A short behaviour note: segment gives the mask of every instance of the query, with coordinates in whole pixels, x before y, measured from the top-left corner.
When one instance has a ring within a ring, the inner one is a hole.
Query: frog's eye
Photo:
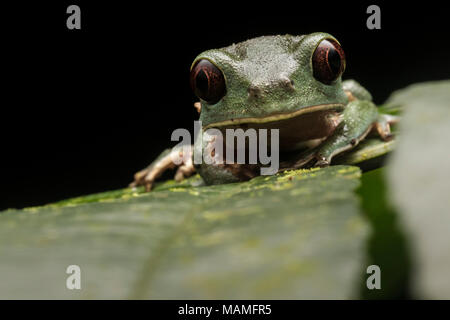
[[[344,71],[346,63],[345,62],[345,55],[343,50],[341,46],[335,40],[331,39],[323,39],[319,44],[315,50],[312,57],[313,75],[317,80],[325,84],[329,85],[339,77]]]
[[[205,59],[201,59],[195,64],[191,70],[190,77],[190,83],[193,90],[196,96],[210,104],[215,104],[225,95],[226,91],[225,81],[223,73],[212,63]]]

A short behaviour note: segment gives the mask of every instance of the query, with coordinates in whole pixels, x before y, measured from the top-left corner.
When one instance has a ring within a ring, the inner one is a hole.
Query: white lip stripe
[[[307,107],[290,113],[286,113],[276,114],[265,117],[258,118],[254,117],[246,118],[240,118],[214,123],[208,125],[203,129],[207,129],[213,127],[221,127],[229,125],[234,125],[252,123],[265,123],[278,121],[293,118],[300,115],[312,112],[319,111],[323,111],[332,109],[337,108],[344,108],[344,104],[323,104],[321,105],[316,105]]]

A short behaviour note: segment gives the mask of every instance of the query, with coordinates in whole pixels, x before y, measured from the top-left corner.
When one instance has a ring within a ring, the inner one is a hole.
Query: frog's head
[[[205,51],[196,57],[191,67],[191,85],[195,93],[201,100],[201,118],[204,128],[256,123],[263,123],[292,118],[316,110],[339,109],[348,101],[341,85],[341,76],[345,68],[345,56],[337,40],[328,33],[314,33],[309,35],[299,36],[265,36],[252,39],[224,48]]]

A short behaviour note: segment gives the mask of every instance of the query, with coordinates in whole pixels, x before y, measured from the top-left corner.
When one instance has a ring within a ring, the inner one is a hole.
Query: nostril
[[[285,77],[281,79],[281,82],[286,89],[293,90],[295,89],[294,84],[294,80],[290,79],[286,77]]]
[[[256,99],[260,98],[262,94],[262,90],[261,89],[257,87],[252,86],[248,88],[248,93],[250,98],[255,99]]]

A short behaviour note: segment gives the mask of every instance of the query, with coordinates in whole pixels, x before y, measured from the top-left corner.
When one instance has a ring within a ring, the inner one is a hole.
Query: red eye
[[[334,81],[344,72],[346,63],[345,62],[345,56],[344,52],[342,48],[335,40],[330,39],[322,40],[315,50],[312,57],[313,75],[317,80],[325,84],[329,85]]]
[[[222,72],[213,64],[209,61],[205,59],[201,59],[194,65],[191,71],[190,76],[190,81],[191,87],[194,92],[196,96],[210,104],[215,104],[225,95],[226,91],[225,80]]]

